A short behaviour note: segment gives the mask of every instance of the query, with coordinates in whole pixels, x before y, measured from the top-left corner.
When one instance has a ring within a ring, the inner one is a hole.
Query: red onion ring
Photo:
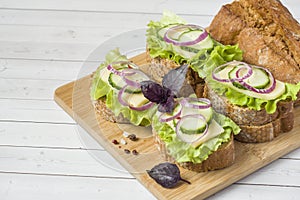
[[[138,111],[143,111],[148,109],[152,107],[155,104],[152,102],[148,102],[148,103],[143,105],[139,107],[135,107],[128,104],[128,102],[124,101],[123,96],[124,93],[126,89],[129,85],[124,86],[119,92],[118,95],[118,101],[119,101],[121,105],[126,106],[128,106],[130,109]]]
[[[205,39],[208,35],[207,31],[202,27],[197,25],[189,24],[185,25],[179,25],[172,27],[169,29],[168,29],[164,35],[164,41],[166,41],[168,43],[172,43],[173,45],[180,46],[187,46],[194,45],[200,42]],[[170,32],[174,31],[184,28],[191,28],[195,30],[201,30],[204,32],[198,36],[199,37],[194,40],[185,42],[179,42],[169,37]]]
[[[127,85],[122,88],[120,90],[118,94],[118,101],[122,104],[120,105],[127,106],[128,106],[128,103],[123,100],[123,95],[127,87]]]
[[[268,75],[270,79],[271,85],[269,88],[259,89],[253,87],[248,84],[247,83],[243,81],[239,81],[239,82],[241,85],[249,90],[257,93],[266,94],[271,92],[275,89],[276,85],[276,80],[272,74],[268,69],[262,67],[256,66],[254,66],[261,69],[265,71]]]
[[[179,117],[181,114],[182,109],[182,105],[180,104],[176,105],[181,107],[179,108],[181,109],[178,109],[177,113],[176,113],[171,116],[166,118],[167,117],[164,117],[162,116],[168,114],[166,113],[162,113],[159,117],[159,121],[162,122],[168,122]],[[175,108],[174,111],[176,108],[175,106]]]
[[[109,64],[108,66],[107,64],[107,69],[113,73],[120,76],[132,75],[133,72],[127,71],[127,73],[122,71],[125,71],[123,70],[121,71],[114,68],[113,66],[116,65],[122,65],[127,64],[128,66],[129,67],[134,66],[133,70],[134,69],[138,68],[138,65],[137,67],[134,63],[127,61],[117,61],[119,62],[114,62]],[[132,68],[127,68],[130,69]]]
[[[220,82],[234,82],[238,81],[238,82],[250,77],[253,73],[251,66],[243,62],[236,61],[233,61],[226,63],[217,67],[213,70],[212,75],[213,79],[214,79]],[[217,77],[216,74],[220,71],[224,69],[226,67],[230,65],[236,65],[234,66],[243,65],[236,73],[237,76],[242,68],[247,68],[248,70],[248,71],[244,76],[240,77],[238,77],[230,79],[222,79]]]
[[[139,88],[141,87],[141,84],[138,82],[130,79],[130,77],[136,74],[137,74],[141,75],[143,80],[149,80],[150,78],[145,74],[141,71],[136,69],[125,69],[121,72],[123,72],[128,75],[124,75],[122,76],[124,81],[130,86],[136,87]]]
[[[209,99],[203,98],[196,98],[190,97],[188,98],[183,98],[180,102],[182,105],[188,107],[198,109],[206,109],[210,107],[211,107],[211,103]],[[191,103],[194,101],[204,103],[206,104],[204,105],[198,105]]]
[[[191,115],[187,115],[181,118],[178,122],[176,126],[176,134],[179,139],[187,143],[191,143],[195,142],[199,140],[207,134],[208,130],[208,125],[204,116],[200,114],[195,114]],[[198,137],[196,137],[196,139],[192,141],[188,141],[183,138],[180,133],[181,133],[181,132],[180,128],[182,124],[186,118],[191,118],[200,119],[204,121],[206,125],[206,127],[203,133],[201,134],[196,134],[200,136]]]
[[[130,109],[138,111],[143,111],[148,109],[152,107],[154,104],[153,102],[148,102],[148,103],[143,105],[139,107],[130,106],[129,104],[129,107]]]

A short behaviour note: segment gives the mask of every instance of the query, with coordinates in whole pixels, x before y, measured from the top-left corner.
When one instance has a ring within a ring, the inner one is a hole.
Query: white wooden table
[[[97,151],[106,155],[107,153],[101,146],[95,145],[96,149],[90,150],[82,143],[78,133],[78,126],[53,100],[53,92],[57,87],[76,79],[83,63],[90,53],[104,41],[122,32],[144,27],[152,19],[159,19],[163,10],[168,9],[179,14],[190,22],[208,26],[210,22],[223,3],[230,2],[229,0],[210,1],[200,0],[176,0],[172,1],[156,0],[141,1],[103,0],[0,0],[0,200],[31,199],[62,199],[66,200],[93,199],[156,199],[153,195],[128,173],[118,172],[96,161],[90,152]],[[209,199],[300,199],[300,148],[214,195]],[[300,20],[300,0],[283,0],[282,2],[288,7],[296,19]]]

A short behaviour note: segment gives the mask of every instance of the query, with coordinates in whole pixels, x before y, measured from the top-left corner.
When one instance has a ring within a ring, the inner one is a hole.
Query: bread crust
[[[174,160],[174,159],[168,152],[165,144],[160,138],[155,130],[152,130],[156,145],[161,154],[161,155],[165,161],[177,163],[180,166],[186,169],[197,172],[205,172],[225,168],[230,166],[234,163],[235,159],[235,155],[234,142],[233,136],[231,136],[230,141],[226,142],[227,143],[222,143],[218,150],[209,155],[208,158],[200,163],[185,162],[179,163]]]
[[[101,116],[106,120],[115,123],[130,123],[128,119],[124,118],[124,117],[121,112],[117,117],[106,105],[106,98],[104,97],[101,98],[95,101],[93,101],[93,103],[95,110],[96,114],[97,114]]]

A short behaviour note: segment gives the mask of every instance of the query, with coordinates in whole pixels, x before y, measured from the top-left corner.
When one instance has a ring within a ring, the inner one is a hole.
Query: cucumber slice
[[[195,40],[199,37],[199,35],[203,33],[203,31],[201,30],[187,30],[189,31],[181,32],[183,33],[179,35],[178,40],[182,42],[192,41]]]
[[[169,29],[177,24],[172,24],[174,25],[169,25],[165,26],[160,29],[159,29],[157,33],[160,39],[163,40],[165,34],[168,30]]]
[[[110,73],[108,80],[109,84],[116,89],[119,90],[125,86],[126,84],[126,83],[121,76],[117,75],[113,73]]]
[[[181,55],[182,56],[186,58],[191,58],[195,56],[199,51],[205,49],[209,49],[213,48],[214,45],[212,40],[209,35],[207,38],[200,42],[194,45],[186,46],[173,46],[174,51]]]
[[[206,123],[210,123],[213,117],[213,112],[212,107],[207,108],[203,109],[199,109],[187,107],[185,107],[182,109],[182,113],[181,115],[183,116],[196,114],[200,114],[204,116],[206,120]],[[197,105],[205,105],[205,103],[203,102],[189,102],[194,104]]]
[[[123,87],[127,85],[127,84],[122,77],[113,73],[111,73],[108,78],[108,83],[114,88],[118,90],[122,89]],[[127,93],[141,93],[141,89],[140,88],[132,87],[128,86],[125,91]]]
[[[210,49],[214,47],[214,43],[210,36],[208,35],[205,39],[198,43],[193,45],[188,46],[189,48],[196,49],[199,51],[203,49]],[[194,32],[198,32],[197,34],[202,34],[200,33],[199,32],[200,31],[191,31]]]
[[[269,85],[270,81],[270,79],[266,71],[260,68],[253,67],[253,74],[248,79],[244,80],[246,83],[253,87],[257,89],[261,89],[265,88]]]
[[[253,74],[248,78],[244,80],[246,83],[253,87],[257,89],[261,89],[265,88],[269,85],[270,81],[270,79],[267,73],[267,72],[260,68],[253,67],[252,70],[253,70]],[[236,78],[236,73],[240,68],[236,66],[229,72],[228,76],[230,79],[235,78]],[[233,85],[238,88],[241,89],[246,89],[241,84],[237,82],[233,82]],[[242,77],[245,74],[241,74]],[[242,70],[241,73],[243,72]]]
[[[237,67],[233,67],[232,70],[230,70],[228,74],[228,78],[231,79],[237,78],[236,75],[236,73],[240,68],[236,66]],[[232,84],[236,87],[240,89],[247,89],[239,83],[237,82],[232,82]],[[240,75],[243,76],[243,74]]]
[[[203,120],[202,120],[195,118],[184,118],[182,124],[181,122],[180,130],[182,133],[191,135],[194,134],[199,134],[203,133],[206,128],[207,123]]]

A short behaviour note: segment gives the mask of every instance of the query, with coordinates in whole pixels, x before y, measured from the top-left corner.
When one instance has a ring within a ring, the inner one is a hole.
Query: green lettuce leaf
[[[157,133],[160,138],[166,145],[166,147],[171,156],[178,162],[187,162],[200,163],[208,158],[208,156],[214,152],[219,148],[222,143],[229,141],[232,133],[235,135],[240,132],[240,128],[230,119],[223,115],[214,112],[214,119],[224,128],[224,132],[217,136],[207,141],[195,148],[189,144],[184,142],[177,138],[176,133],[174,130],[174,127],[172,127],[166,123],[161,123],[156,114],[153,118],[153,128]]]
[[[97,69],[93,77],[90,95],[93,100],[97,100],[100,98],[106,98],[106,105],[117,117],[120,113],[133,124],[136,125],[147,126],[151,125],[151,120],[153,116],[157,109],[157,105],[152,106],[150,109],[143,111],[137,111],[133,110],[126,106],[121,105],[117,98],[118,90],[112,88],[111,85],[101,79],[101,70],[109,64],[113,62],[122,61],[128,61],[127,57],[120,54],[119,49],[116,49],[111,51],[106,55],[106,59]]]
[[[111,63],[113,62],[122,61],[128,61],[127,57],[123,55],[122,56],[118,48],[115,49],[110,51],[109,51],[106,56],[104,62],[100,64],[93,76],[91,88],[90,93],[91,98],[94,100],[96,100],[107,95],[111,88],[108,83],[107,83],[101,79],[101,70]]]
[[[158,35],[158,31],[163,28],[169,25],[173,25],[186,24],[185,20],[184,20],[175,14],[169,11],[164,11],[162,17],[160,21],[149,21],[146,37],[147,35],[147,46],[149,50],[149,53],[152,58],[158,57],[171,60],[175,62],[180,65],[186,63],[190,65],[194,71],[198,72],[200,77],[205,78],[208,72],[215,67],[229,61],[242,59],[242,52],[237,45],[233,46],[227,45],[223,45],[219,43],[213,39],[209,36],[213,43],[213,48],[203,49],[191,58],[186,58],[182,55],[178,54],[174,49],[172,44],[166,42]]]
[[[149,109],[142,111],[138,111],[130,109],[126,106],[121,105],[119,101],[118,100],[117,93],[114,91],[116,90],[111,90],[106,97],[107,97],[106,102],[107,107],[113,111],[116,116],[118,116],[120,113],[133,124],[136,125],[147,126],[151,125],[153,115],[154,115],[157,110],[157,105],[154,105]]]
[[[197,72],[201,78],[205,78],[208,74],[211,74],[211,71],[218,66],[219,66],[227,62],[235,60],[242,60],[242,53],[241,49],[239,49],[238,45],[223,45],[215,41],[214,40],[215,45],[213,49],[211,50],[204,49],[204,50],[199,52],[194,58],[189,61],[189,63],[192,69]]]
[[[207,76],[206,80],[211,88],[220,96],[225,95],[229,102],[235,105],[248,107],[249,109],[258,110],[265,109],[267,113],[271,114],[275,112],[277,109],[277,104],[279,101],[292,100],[296,100],[297,98],[297,93],[299,92],[300,88],[300,83],[296,84],[297,85],[293,84],[285,83],[285,92],[279,97],[273,100],[268,100],[251,97],[237,91],[231,88],[227,87],[223,84],[213,79],[211,75]]]

